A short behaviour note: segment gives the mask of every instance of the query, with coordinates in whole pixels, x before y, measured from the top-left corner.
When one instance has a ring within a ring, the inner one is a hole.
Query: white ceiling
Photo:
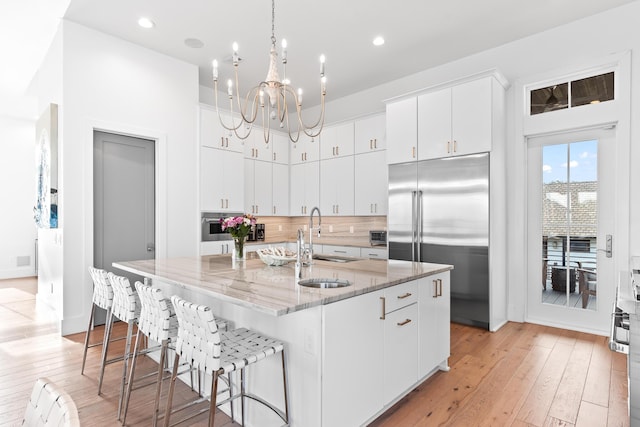
[[[636,0],[439,0],[385,0],[324,0],[320,1],[276,0],[276,39],[288,39],[288,76],[294,86],[304,88],[306,105],[316,104],[319,87],[319,54],[326,54],[327,100],[335,99],[395,79],[588,16]],[[0,67],[0,92],[21,89],[27,75],[30,79],[35,71],[33,57],[42,57],[48,43],[38,44],[28,36],[43,25],[29,20],[34,17],[48,23],[70,1],[64,18],[197,65],[200,70],[200,84],[211,86],[211,62],[215,57],[222,63],[220,75],[222,81],[232,77],[233,69],[229,62],[232,42],[237,41],[242,62],[240,66],[241,88],[247,89],[266,77],[271,31],[271,2],[267,0],[66,0],[2,0],[0,9],[0,40],[0,54],[15,64],[15,69],[8,73]],[[154,29],[144,30],[135,23],[140,16],[150,17],[156,24]],[[196,38],[204,42],[204,48],[194,49],[183,44],[186,38]],[[386,45],[374,47],[371,40],[378,35],[384,35]],[[51,34],[47,23],[44,34]],[[17,42],[20,50],[11,49]]]

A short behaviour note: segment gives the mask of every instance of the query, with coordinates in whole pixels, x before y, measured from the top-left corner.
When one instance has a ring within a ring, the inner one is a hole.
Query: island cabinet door
[[[323,306],[323,353],[322,376],[322,426],[326,427],[362,425],[383,408],[383,387],[382,374],[385,370],[383,363],[383,348],[382,291],[365,294]]]
[[[419,279],[419,330],[418,334],[419,352],[418,376],[421,380],[437,367],[447,369],[447,360],[450,354],[450,292],[449,271]]]
[[[410,388],[414,386],[417,380],[417,353],[418,310],[417,303],[407,306],[387,314],[384,323],[384,367],[383,371],[384,385],[384,404],[386,405],[392,402]]]

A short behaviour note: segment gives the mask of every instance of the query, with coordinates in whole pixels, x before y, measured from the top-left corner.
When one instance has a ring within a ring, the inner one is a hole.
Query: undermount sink
[[[301,286],[316,288],[337,288],[349,286],[352,284],[347,279],[326,278],[313,278],[309,279],[298,280],[298,284]]]
[[[358,258],[354,258],[337,255],[313,254],[313,259],[334,262],[345,263],[358,260],[356,259]]]

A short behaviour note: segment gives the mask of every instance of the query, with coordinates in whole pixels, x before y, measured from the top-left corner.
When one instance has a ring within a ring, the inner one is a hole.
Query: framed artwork
[[[36,148],[36,200],[34,208],[34,217],[36,224],[39,228],[58,228],[58,222],[58,108],[57,104],[50,104],[43,113],[36,123],[36,135],[37,139]]]

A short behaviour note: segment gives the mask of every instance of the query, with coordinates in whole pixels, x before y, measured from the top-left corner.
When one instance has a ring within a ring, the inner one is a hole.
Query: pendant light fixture
[[[275,0],[272,0],[272,26],[270,60],[266,79],[253,87],[247,92],[243,99],[240,95],[238,72],[240,62],[237,43],[233,43],[233,50],[232,59],[235,77],[235,84],[230,78],[227,82],[227,93],[231,115],[230,122],[226,123],[219,111],[218,102],[218,87],[219,73],[217,60],[213,61],[213,76],[216,108],[221,125],[227,130],[234,133],[236,137],[244,140],[249,136],[257,120],[260,116],[264,140],[268,145],[271,135],[271,123],[280,128],[285,128],[290,140],[295,143],[299,140],[301,132],[313,139],[320,135],[324,124],[326,87],[325,66],[325,55],[320,55],[320,115],[316,122],[310,125],[305,123],[302,118],[302,89],[294,90],[286,76],[287,54],[287,42],[283,38],[281,43],[282,65],[282,80],[279,75],[275,31]],[[289,114],[295,110],[295,123],[290,123]],[[239,120],[234,117],[234,105],[238,106]]]

